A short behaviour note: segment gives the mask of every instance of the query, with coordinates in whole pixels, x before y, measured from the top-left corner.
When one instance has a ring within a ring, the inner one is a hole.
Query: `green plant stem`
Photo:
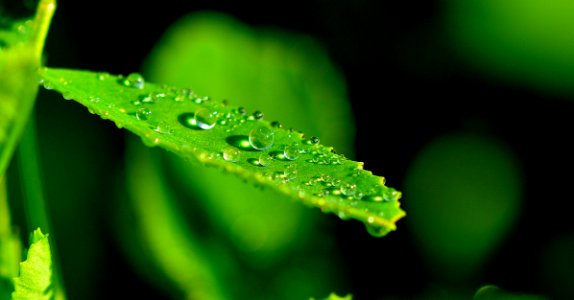
[[[41,0],[38,6],[37,12],[36,16],[34,20],[35,25],[35,29],[33,33],[31,41],[35,46],[35,52],[37,57],[41,58],[46,38],[48,33],[51,20],[56,9],[56,0]]]
[[[33,230],[39,227],[45,232],[49,232],[53,241],[55,236],[50,223],[43,193],[43,187],[41,179],[41,173],[36,140],[36,129],[35,118],[31,116],[23,133],[18,150],[18,160],[20,179],[22,190],[22,195],[28,228]],[[56,299],[65,299],[65,295],[63,285],[56,248],[56,243],[51,243],[51,247],[53,266],[54,281],[56,289]]]

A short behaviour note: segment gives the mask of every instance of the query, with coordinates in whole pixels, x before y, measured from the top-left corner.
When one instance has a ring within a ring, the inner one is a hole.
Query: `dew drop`
[[[163,134],[168,134],[173,133],[173,131],[167,122],[162,122],[164,121],[160,122],[155,126],[154,131]]]
[[[152,112],[151,111],[149,108],[145,108],[145,107],[137,110],[135,115],[137,119],[142,121],[149,120],[150,117]]]
[[[356,194],[356,192],[357,186],[354,184],[350,184],[348,183],[341,186],[341,193],[346,196],[352,196]]]
[[[100,80],[104,80],[109,78],[109,74],[105,72],[98,72],[97,75],[97,79]]]
[[[382,226],[369,224],[366,224],[365,226],[369,234],[374,237],[382,237],[386,235],[390,232],[390,230]]]
[[[72,98],[71,94],[68,92],[64,92],[62,95],[65,100],[71,100]]]
[[[289,160],[294,160],[298,158],[299,157],[301,148],[298,143],[292,143],[292,144],[285,147],[284,150],[284,157]]]
[[[217,114],[213,111],[207,108],[203,107],[196,110],[194,116],[194,120],[195,126],[205,130],[212,129],[216,124],[217,118]]]
[[[271,126],[275,128],[282,128],[283,126],[280,122],[276,121],[272,121],[274,122],[271,122]]]
[[[401,194],[401,193],[393,188],[388,187],[383,193],[382,196],[383,200],[389,202],[393,201],[397,201],[400,198]]]
[[[45,81],[43,82],[43,86],[46,90],[50,90],[54,88],[53,87],[52,83],[48,82],[49,81]]]
[[[239,159],[241,154],[240,150],[234,147],[228,147],[224,149],[222,153],[222,156],[225,161],[233,162],[237,162]]]
[[[143,89],[145,84],[145,81],[142,75],[138,73],[132,73],[122,80],[122,84],[127,87],[131,87],[139,89]]]
[[[349,220],[350,218],[347,213],[343,210],[340,210],[337,214],[340,219],[343,220]]]
[[[314,136],[313,136],[309,138],[309,143],[315,145],[319,144],[320,143],[320,139],[318,137]]]
[[[263,166],[267,166],[271,164],[273,159],[268,153],[262,153],[259,156],[257,161],[258,165]]]
[[[259,120],[263,119],[264,115],[261,111],[256,111],[253,113],[253,117],[255,120]]]
[[[237,110],[239,114],[244,115],[246,114],[246,109],[243,107],[239,107]]]
[[[274,132],[268,127],[264,125],[259,125],[252,129],[249,135],[249,141],[252,147],[257,150],[264,150],[269,148],[273,145],[274,139]]]

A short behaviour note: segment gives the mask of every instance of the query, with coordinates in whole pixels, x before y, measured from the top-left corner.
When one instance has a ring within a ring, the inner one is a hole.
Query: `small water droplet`
[[[145,84],[145,81],[142,75],[138,73],[130,73],[126,78],[122,79],[122,84],[127,87],[131,87],[139,89],[143,89]]]
[[[137,110],[135,115],[138,120],[144,121],[149,119],[152,113],[150,109],[144,107]]]
[[[225,161],[233,162],[237,162],[239,159],[241,154],[240,150],[234,147],[228,147],[224,149],[222,153],[222,156]]]
[[[400,198],[401,194],[401,193],[393,188],[388,187],[383,193],[382,196],[383,200],[387,202],[396,201]]]
[[[160,122],[155,126],[154,131],[163,134],[168,134],[173,133],[173,128],[172,130],[170,126],[167,122],[161,121],[163,122]]]
[[[244,115],[246,114],[246,109],[243,107],[239,107],[237,110],[239,114]]]
[[[253,117],[255,120],[259,120],[263,119],[264,115],[261,111],[256,111],[253,113]]]
[[[104,80],[108,79],[110,75],[108,74],[110,73],[102,72],[98,72],[97,75],[97,79],[100,80]]]
[[[274,122],[271,122],[271,126],[275,128],[282,128],[283,126],[280,122],[276,121],[272,121]]]
[[[271,164],[273,160],[272,156],[271,156],[267,153],[261,153],[258,158],[257,163],[261,166],[267,166]]]
[[[340,210],[337,214],[340,219],[343,220],[349,220],[350,218],[347,213],[343,210]]]
[[[315,145],[319,144],[320,143],[320,139],[318,137],[314,136],[313,136],[309,138],[309,143]]]
[[[71,94],[68,92],[64,92],[62,95],[65,100],[71,100],[72,98]]]
[[[43,83],[43,87],[48,90],[54,89],[53,88],[53,87],[52,83],[48,81],[44,81]]]
[[[343,195],[348,196],[352,196],[356,194],[357,187],[355,184],[351,184],[347,183],[348,184],[343,184],[341,187],[341,191]]]
[[[252,147],[257,150],[265,150],[269,148],[273,145],[274,139],[274,131],[268,127],[264,125],[259,125],[253,128],[249,134],[249,141]]]
[[[367,231],[371,236],[376,237],[382,237],[386,235],[390,232],[390,230],[382,226],[376,225],[366,224],[366,227]]]
[[[301,146],[296,142],[289,145],[284,148],[284,157],[289,160],[293,160],[297,159],[300,155]]]
[[[198,109],[197,109],[194,114],[194,120],[195,126],[196,126],[202,129],[207,130],[213,128],[216,124],[217,118],[217,114],[213,111],[207,108],[203,107],[202,107]]]

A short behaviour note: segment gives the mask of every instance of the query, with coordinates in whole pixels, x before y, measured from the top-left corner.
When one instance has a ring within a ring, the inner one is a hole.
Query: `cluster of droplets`
[[[320,165],[341,165],[343,162],[343,157],[326,148],[322,147],[323,148],[316,148],[311,151],[311,158],[308,159],[308,162]]]
[[[275,143],[275,131],[283,125],[276,121],[268,125],[263,122],[253,125],[245,138],[237,145],[224,147],[218,154],[210,153],[206,154],[207,159],[222,159],[228,162],[239,162],[242,158],[242,149],[260,152],[257,157],[248,159],[253,165],[265,167],[271,164],[276,159],[287,162],[297,160],[306,153],[306,161],[318,165],[341,165],[345,157],[337,154],[331,148],[319,147],[320,139],[314,136],[302,141],[296,139],[292,142],[282,146],[281,151],[268,151]],[[243,107],[232,109],[224,109],[228,105],[226,101],[219,102],[213,101],[208,97],[199,97],[188,89],[175,89],[166,91],[152,92],[141,95],[131,103],[137,107],[134,115],[139,120],[150,121],[152,112],[147,106],[154,103],[170,98],[177,102],[188,101],[201,105],[192,112],[184,113],[178,116],[179,123],[188,128],[205,131],[220,126],[227,132],[232,132],[239,126],[249,122],[255,122],[263,119],[264,115],[261,111],[256,111],[249,115]],[[397,201],[401,196],[399,192],[392,188],[382,186],[365,190],[360,188],[355,182],[344,182],[332,176],[323,174],[302,182],[307,188],[296,187],[304,194],[307,189],[315,190],[314,195],[320,197],[337,197],[343,201],[351,200],[351,207],[358,205],[356,200],[362,200],[372,202],[386,202]],[[282,170],[266,174],[272,180],[281,183],[290,182],[298,178],[297,164],[290,162]],[[145,88],[145,82],[140,74],[134,73],[120,80],[122,85],[137,89]],[[389,229],[374,224],[374,216],[369,216],[365,223],[370,234],[377,236],[381,236],[387,233]],[[162,133],[172,132],[167,123],[156,123],[153,128],[155,132]],[[342,209],[336,213],[344,220],[350,216],[348,210]],[[148,138],[146,144],[157,144],[158,139]],[[289,138],[302,134],[296,131],[290,131]],[[107,79],[107,74],[98,74],[100,79]],[[354,175],[360,174],[360,170],[356,169]]]

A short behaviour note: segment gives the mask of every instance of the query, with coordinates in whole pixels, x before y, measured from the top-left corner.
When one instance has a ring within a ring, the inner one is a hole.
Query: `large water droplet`
[[[207,108],[203,107],[200,107],[202,108],[197,109],[194,114],[194,118],[195,126],[199,127],[200,128],[206,130],[213,128],[216,124],[217,118],[217,114],[213,111]]]
[[[139,89],[143,89],[145,84],[145,81],[142,75],[138,73],[132,73],[122,80],[122,83],[124,86],[131,87]]]
[[[222,156],[225,161],[233,162],[237,162],[239,159],[241,154],[240,150],[234,147],[228,147],[224,149],[222,153]]]
[[[268,127],[264,125],[259,125],[253,128],[249,134],[249,141],[252,147],[257,150],[264,150],[269,148],[273,145],[274,139],[274,131]]]

